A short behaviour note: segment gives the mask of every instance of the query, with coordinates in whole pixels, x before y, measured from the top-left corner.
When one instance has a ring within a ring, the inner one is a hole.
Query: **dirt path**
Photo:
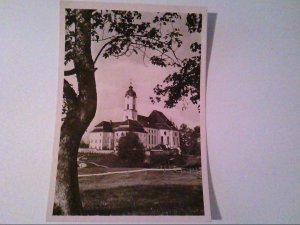
[[[84,157],[85,156],[81,156],[77,159],[78,163],[83,163],[95,165],[96,167],[109,168],[108,166],[100,165],[96,163],[92,162],[83,161],[80,159]]]
[[[114,174],[119,174],[134,173],[148,171],[180,171],[181,173],[182,169],[183,168],[166,169],[162,169],[155,168],[151,169],[146,169],[130,170],[123,171],[109,172],[93,174],[82,174],[77,176],[79,177],[83,177],[100,176],[104,176]]]

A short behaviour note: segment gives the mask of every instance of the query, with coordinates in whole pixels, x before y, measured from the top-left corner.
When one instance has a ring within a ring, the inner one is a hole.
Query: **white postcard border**
[[[194,224],[211,221],[210,203],[208,181],[208,173],[206,131],[206,59],[207,37],[207,7],[187,6],[138,4],[128,3],[109,3],[99,2],[77,1],[60,1],[60,14],[59,61],[59,71],[57,104],[55,134],[55,139],[53,148],[50,189],[49,188],[48,205],[46,219],[49,222],[73,222],[84,223],[117,224]],[[200,105],[201,111],[200,115],[201,143],[202,184],[203,188],[204,216],[56,216],[52,215],[53,211],[54,198],[58,156],[58,151],[61,122],[61,115],[63,96],[64,63],[65,13],[65,8],[79,8],[86,9],[101,8],[99,7],[109,9],[132,10],[152,12],[163,11],[171,11],[181,13],[193,12],[194,13],[202,13],[201,56],[200,94]]]

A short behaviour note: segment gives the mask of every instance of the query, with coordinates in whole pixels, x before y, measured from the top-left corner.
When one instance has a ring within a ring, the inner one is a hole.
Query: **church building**
[[[138,135],[139,139],[146,149],[152,149],[158,145],[164,145],[171,149],[179,149],[180,147],[179,131],[175,126],[162,112],[155,110],[152,111],[148,117],[146,116],[138,115],[136,100],[137,96],[131,84],[130,84],[129,88],[125,94],[124,105],[123,120],[118,122],[104,121],[95,126],[94,130],[91,131],[89,138],[89,148],[100,150],[117,150],[118,142],[121,137],[125,136],[127,132],[132,132]]]

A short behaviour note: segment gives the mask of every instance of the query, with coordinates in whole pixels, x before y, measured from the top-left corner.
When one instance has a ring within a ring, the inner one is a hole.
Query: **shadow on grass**
[[[84,214],[87,215],[204,215],[204,211],[202,187],[198,185],[140,185],[139,186],[119,187],[110,189],[94,190],[86,190],[81,193],[84,209]]]

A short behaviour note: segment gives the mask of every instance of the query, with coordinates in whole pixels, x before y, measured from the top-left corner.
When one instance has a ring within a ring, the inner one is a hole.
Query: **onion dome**
[[[132,86],[130,85],[128,90],[127,91],[125,95],[125,97],[129,96],[134,97],[136,97],[136,92],[134,91]]]

